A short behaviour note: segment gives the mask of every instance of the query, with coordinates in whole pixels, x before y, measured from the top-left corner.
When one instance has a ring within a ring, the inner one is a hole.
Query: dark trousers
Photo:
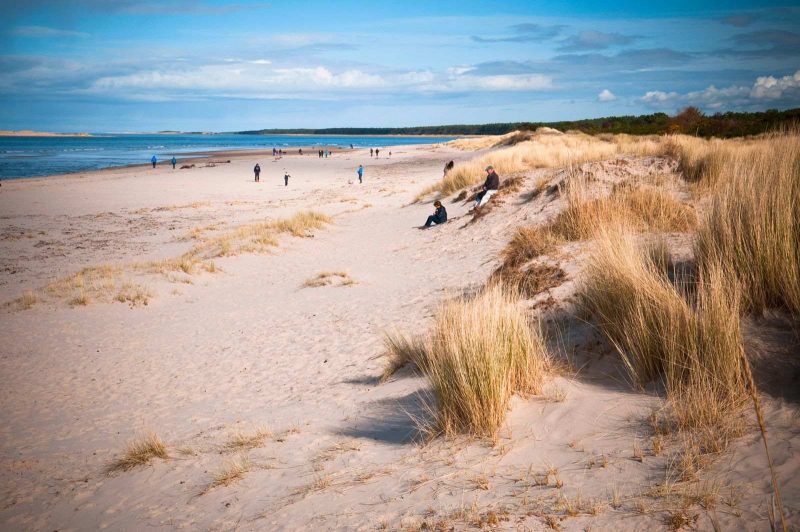
[[[285,178],[285,186],[288,186],[288,178]]]
[[[437,225],[442,223],[439,218],[435,215],[429,215],[425,224],[424,227],[429,227],[434,224],[438,224]]]
[[[260,173],[255,173],[255,181],[258,182],[260,178]]]
[[[155,168],[156,168],[156,162],[152,162],[152,167]]]

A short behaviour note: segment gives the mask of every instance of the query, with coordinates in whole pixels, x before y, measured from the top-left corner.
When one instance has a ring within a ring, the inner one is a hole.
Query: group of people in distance
[[[499,190],[500,184],[500,178],[491,165],[485,168],[487,176],[484,182],[479,188],[475,197],[475,205],[469,212],[474,212],[479,209],[488,202],[491,197]],[[419,228],[421,229],[429,228],[433,225],[440,225],[447,222],[447,212],[441,201],[437,200],[434,203],[435,212],[427,218],[425,224]],[[452,160],[445,168],[445,176],[448,170],[452,169]]]

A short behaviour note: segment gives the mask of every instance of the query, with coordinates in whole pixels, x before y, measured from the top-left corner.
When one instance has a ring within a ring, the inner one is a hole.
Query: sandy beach
[[[438,303],[482,286],[500,263],[500,255],[517,225],[543,223],[565,208],[564,198],[525,195],[535,188],[555,187],[564,177],[564,168],[530,170],[516,175],[520,188],[504,197],[485,217],[473,221],[467,202],[445,201],[451,222],[425,231],[416,229],[432,211],[431,203],[412,203],[419,191],[441,179],[446,161],[462,162],[481,154],[444,145],[385,147],[377,160],[364,150],[345,151],[320,159],[314,149],[276,159],[269,153],[232,153],[196,160],[189,169],[130,167],[52,177],[4,181],[0,190],[0,295],[3,341],[0,350],[0,528],[7,530],[376,530],[496,528],[514,530],[621,530],[666,529],[662,510],[649,509],[648,491],[663,480],[668,453],[653,452],[646,419],[659,404],[657,389],[634,390],[620,360],[585,320],[557,321],[555,310],[573,308],[575,285],[585,256],[578,250],[562,264],[564,278],[528,303],[563,331],[555,341],[570,354],[570,365],[552,376],[540,397],[516,397],[497,445],[471,438],[419,441],[414,418],[426,417],[416,396],[426,382],[409,367],[381,384],[385,333],[426,330]],[[697,493],[715,492],[714,503],[691,513],[695,528],[768,530],[769,477],[760,436],[749,430],[704,476]],[[276,244],[220,256],[187,271],[157,271],[138,266],[180,257],[199,243],[255,223],[286,219],[309,209],[330,217],[330,223],[299,235],[276,233]],[[798,431],[796,398],[764,396],[774,459],[790,523],[799,523]],[[614,158],[581,166],[609,187],[625,179],[676,174],[675,160],[658,156]],[[129,443],[152,431],[166,443],[168,457],[128,471],[108,471]],[[82,269],[106,266],[109,273],[91,286],[57,284]],[[553,504],[578,508],[553,517]],[[260,183],[254,183],[252,169],[257,162],[262,168]],[[357,165],[364,164],[364,184],[357,183]],[[126,285],[139,296],[122,295]]]

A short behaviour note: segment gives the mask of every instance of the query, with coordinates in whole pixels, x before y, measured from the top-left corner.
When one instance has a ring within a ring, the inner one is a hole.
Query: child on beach
[[[362,183],[363,170],[363,166],[361,165],[360,164],[357,171],[359,183]]]
[[[155,155],[153,155],[151,159],[152,167],[155,168],[156,168],[157,159]]]
[[[447,219],[447,213],[445,208],[439,200],[434,202],[435,212],[433,215],[428,216],[426,223],[420,228],[422,229],[430,227],[434,224],[438,225],[446,223]]]

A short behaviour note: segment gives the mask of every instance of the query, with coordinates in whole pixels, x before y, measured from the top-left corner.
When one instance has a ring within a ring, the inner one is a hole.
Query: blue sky
[[[274,127],[393,126],[520,121],[550,121],[660,111],[671,113],[690,104],[709,112],[800,107],[800,6],[795,2],[704,2],[680,0],[656,3],[622,0],[611,2],[529,0],[525,1],[320,1],[268,2],[253,0],[0,0],[0,129],[30,129],[60,131],[153,131],[162,129],[221,131]]]

